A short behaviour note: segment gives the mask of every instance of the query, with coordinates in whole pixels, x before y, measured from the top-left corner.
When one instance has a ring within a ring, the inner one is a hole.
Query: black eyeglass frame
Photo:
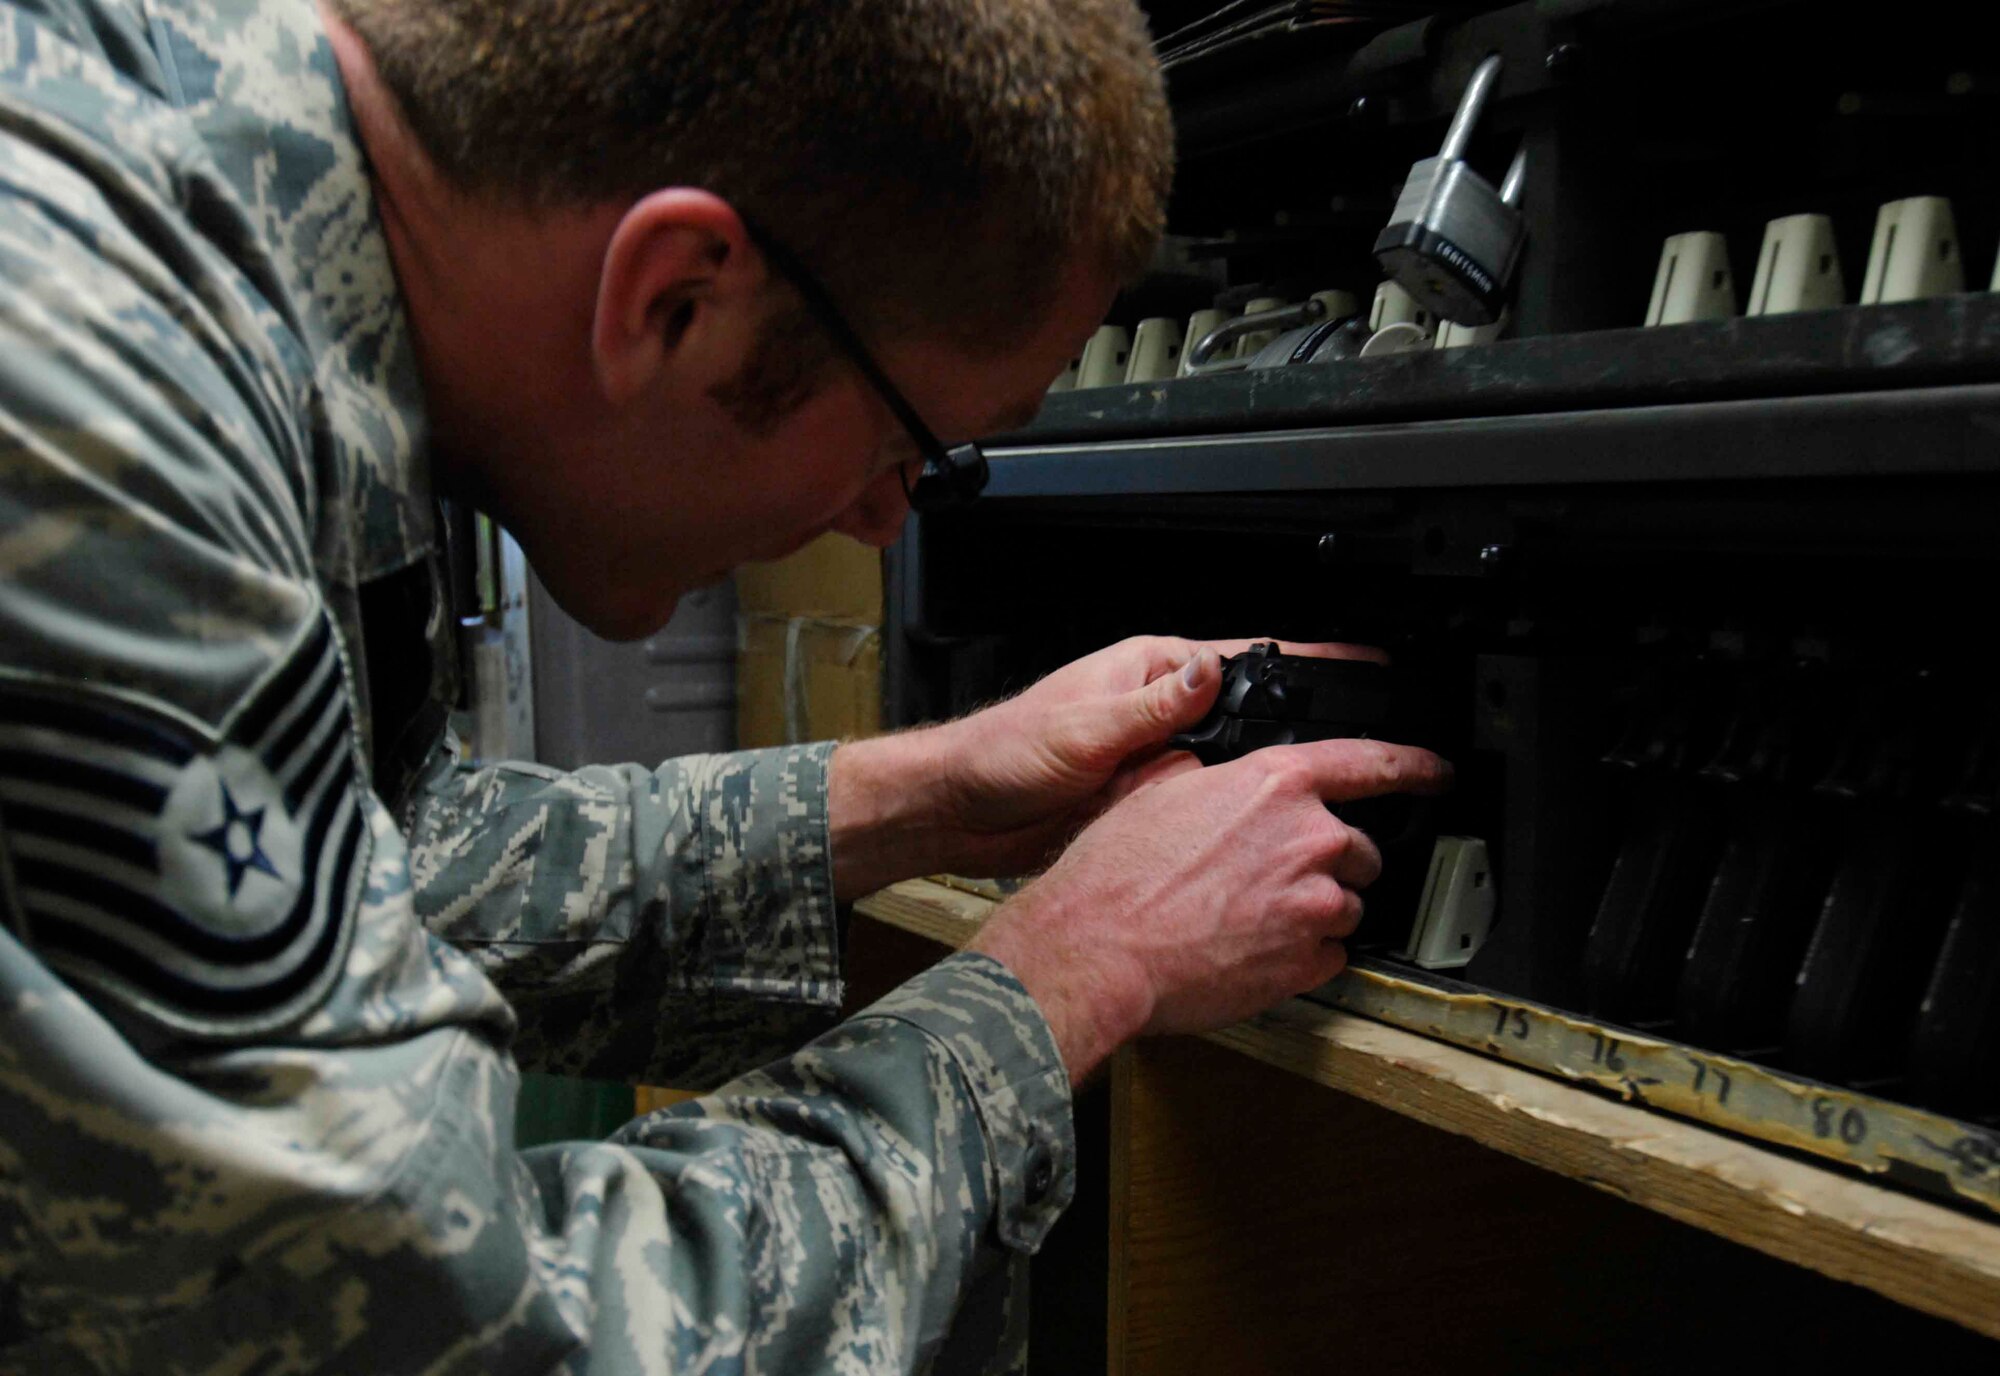
[[[754,245],[799,294],[824,330],[864,377],[907,432],[923,463],[917,481],[912,485],[905,469],[898,472],[912,511],[928,514],[969,504],[986,486],[991,470],[979,444],[972,442],[948,447],[942,443],[896,386],[889,380],[819,280],[787,246],[744,217],[743,225]]]

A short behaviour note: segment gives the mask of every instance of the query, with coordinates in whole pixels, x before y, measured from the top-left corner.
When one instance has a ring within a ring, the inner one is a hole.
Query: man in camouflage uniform
[[[1018,1268],[1071,1194],[1070,1084],[1131,1035],[1221,1023],[1330,975],[1376,860],[1318,800],[1438,780],[1440,765],[1417,752],[1326,746],[1205,772],[1148,752],[1214,699],[1215,653],[1182,641],[1129,642],[961,724],[835,750],[822,745],[573,773],[457,764],[441,729],[452,674],[433,513],[433,476],[506,518],[572,611],[613,633],[648,630],[687,585],[830,527],[885,542],[903,519],[893,422],[835,359],[773,360],[759,329],[775,286],[729,202],[702,191],[603,197],[595,220],[530,194],[465,201],[444,115],[403,125],[356,30],[295,0],[11,0],[0,8],[0,972],[0,1372],[852,1372],[1019,1365]],[[906,23],[915,55],[1017,52],[1012,119],[1074,122],[1118,71],[1143,127],[1136,178],[1057,139],[1034,144],[1038,176],[1068,155],[1084,188],[1121,187],[1139,250],[1156,227],[1165,163],[1163,108],[1137,20],[1124,6],[914,7],[854,5],[862,24]],[[818,1039],[840,1001],[836,901],[913,872],[1028,866],[1101,811],[1047,877],[997,915],[979,942]],[[1021,410],[1101,314],[1130,250],[1071,272],[1002,357],[939,349],[926,403],[968,435]],[[550,1068],[726,1086],[598,1142],[514,1151],[515,1059]],[[550,384],[591,400],[587,424],[542,393],[527,434],[508,408],[566,342],[559,324],[468,345],[466,332],[581,283],[588,366]],[[628,15],[558,1],[484,5],[502,28],[566,25],[641,48]],[[722,6],[718,18],[809,62],[815,8]],[[421,6],[398,95],[421,91],[431,22],[480,23],[481,4]],[[535,248],[503,273],[479,256],[494,245]],[[464,40],[480,64],[507,66],[505,42]],[[728,360],[691,391],[677,367]],[[671,452],[644,467],[635,432]]]

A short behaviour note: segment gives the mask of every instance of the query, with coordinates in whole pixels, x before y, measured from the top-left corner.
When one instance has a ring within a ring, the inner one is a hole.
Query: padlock
[[[1518,151],[1498,191],[1463,160],[1472,131],[1501,71],[1501,59],[1494,53],[1481,62],[1466,89],[1438,154],[1413,165],[1388,225],[1375,242],[1374,255],[1386,273],[1441,319],[1464,325],[1490,325],[1498,319],[1526,234],[1518,203],[1526,168],[1525,147]]]
[[[1194,371],[1193,365],[1199,345],[1229,318],[1228,313],[1218,309],[1204,309],[1193,312],[1187,324],[1176,376],[1187,376]]]
[[[1279,330],[1254,330],[1241,336],[1235,346],[1234,357],[1246,360],[1253,358],[1278,335]],[[1257,297],[1247,302],[1244,308],[1244,315],[1258,315],[1283,309],[1289,304],[1283,297]]]
[[[1198,338],[1191,329],[1182,357],[1181,376],[1191,376],[1240,370],[1257,365],[1252,361],[1269,353],[1274,355],[1261,366],[1275,366],[1275,353],[1280,343],[1296,341],[1306,332],[1299,327],[1318,324],[1326,312],[1324,303],[1316,297],[1302,302],[1230,318]],[[1253,333],[1267,333],[1270,337],[1256,356],[1239,356],[1236,351],[1238,341]]]
[[[1320,301],[1325,311],[1325,319],[1343,319],[1356,315],[1359,310],[1359,301],[1353,293],[1337,289],[1324,289],[1311,293],[1311,299]]]

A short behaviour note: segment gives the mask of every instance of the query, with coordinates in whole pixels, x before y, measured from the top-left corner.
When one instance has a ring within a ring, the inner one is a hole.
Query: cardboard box
[[[781,561],[741,566],[735,573],[739,611],[853,621],[880,626],[884,599],[881,551],[837,534],[826,534]]]
[[[739,616],[737,675],[738,747],[745,749],[828,739],[855,739],[881,732],[881,642],[878,627],[865,621],[746,613]]]

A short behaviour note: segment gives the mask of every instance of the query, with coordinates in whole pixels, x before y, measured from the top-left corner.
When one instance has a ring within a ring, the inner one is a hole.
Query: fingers
[[[1202,643],[1219,655],[1225,657],[1245,652],[1255,644],[1276,643],[1281,653],[1298,656],[1348,660],[1359,660],[1383,664],[1390,663],[1387,652],[1377,647],[1335,642],[1292,642],[1269,637],[1257,637],[1248,639],[1187,642],[1190,646]]]
[[[1272,972],[1276,976],[1267,1003],[1309,992],[1341,973],[1348,965],[1347,939],[1359,926],[1362,904],[1357,896],[1330,883],[1323,904],[1294,930],[1295,935],[1284,956],[1282,966]]]
[[[1348,963],[1347,950],[1342,941],[1328,940],[1312,953],[1310,972],[1300,991],[1305,992],[1324,984],[1344,971]]]
[[[1450,764],[1428,750],[1380,741],[1353,739],[1337,739],[1275,747],[1257,753],[1286,756],[1304,769],[1316,793],[1325,801],[1337,803],[1396,793],[1435,794],[1449,789],[1453,777]]]
[[[1350,962],[1345,936],[1330,932],[1305,943],[1299,948],[1293,962],[1294,972],[1289,981],[1293,995],[1303,994],[1322,985],[1342,972]],[[1352,933],[1352,923],[1342,922],[1342,933]]]
[[[1364,905],[1362,897],[1351,889],[1337,884],[1328,902],[1328,910],[1321,926],[1320,939],[1344,940],[1357,930],[1363,917]]]
[[[1291,642],[1271,636],[1203,641],[1174,636],[1137,636],[1123,643],[1120,649],[1141,659],[1144,679],[1151,681],[1181,669],[1200,649],[1205,648],[1220,658],[1240,654],[1257,644],[1276,643],[1281,653],[1320,658],[1358,660],[1387,664],[1390,656],[1377,647],[1331,642]]]
[[[1349,889],[1365,889],[1379,879],[1383,868],[1383,860],[1378,845],[1364,832],[1329,816],[1329,820],[1338,831],[1335,860],[1331,870],[1333,877]]]
[[[1108,736],[1101,742],[1113,759],[1120,759],[1165,741],[1172,733],[1197,724],[1213,705],[1221,684],[1219,658],[1205,647],[1201,647],[1173,672],[1165,673],[1112,701]]]

